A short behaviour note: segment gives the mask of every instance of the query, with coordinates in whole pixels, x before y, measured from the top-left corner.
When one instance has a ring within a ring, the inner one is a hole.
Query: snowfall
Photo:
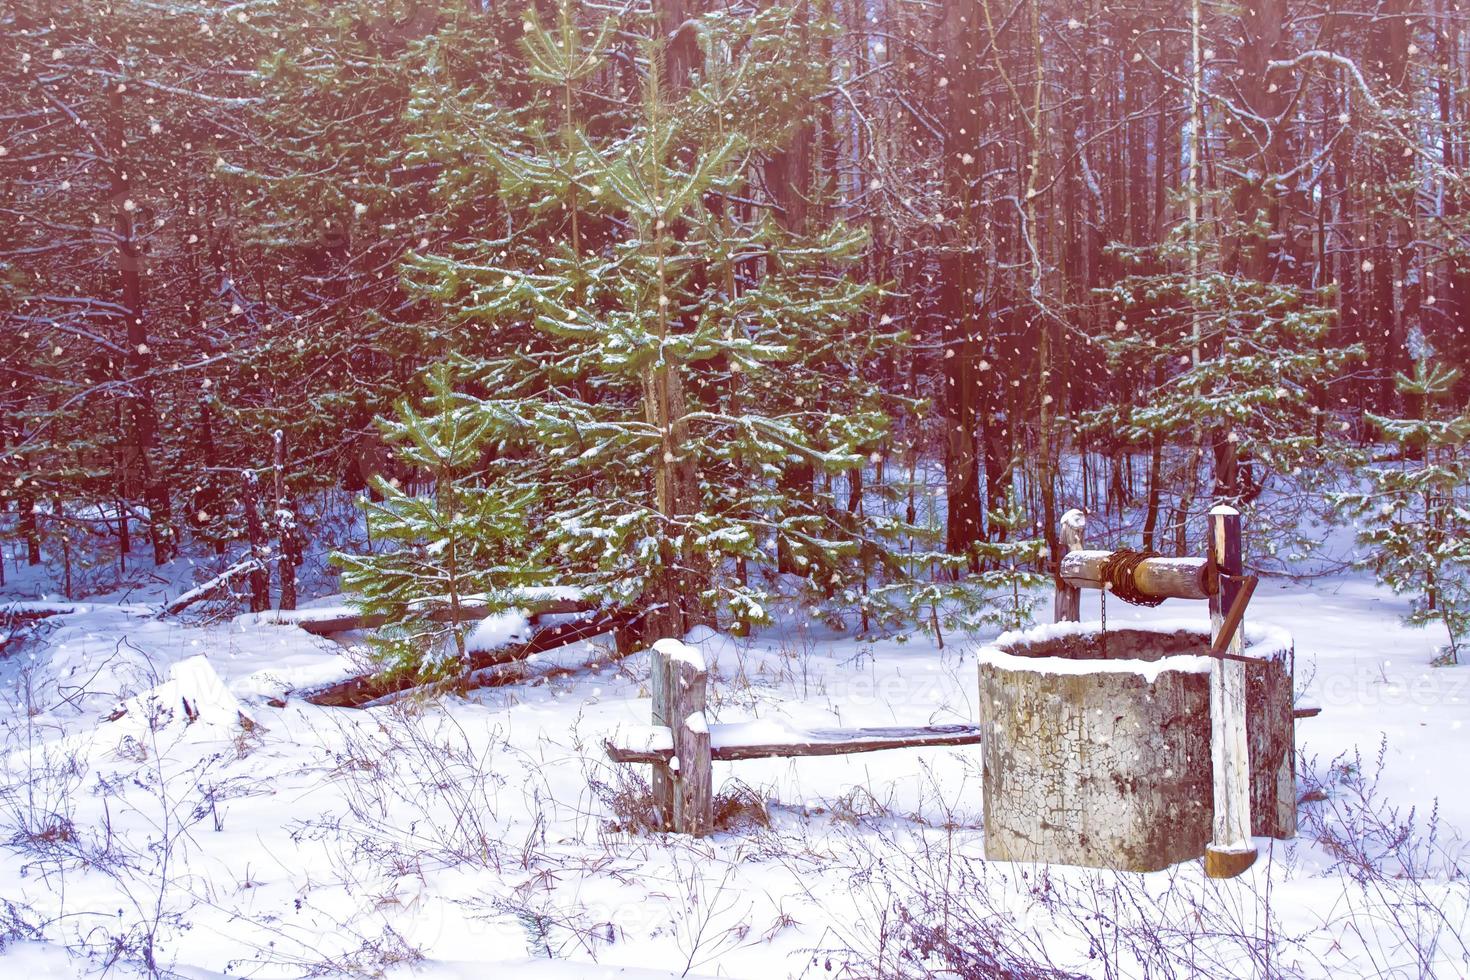
[[[1206,880],[1197,861],[1148,876],[984,861],[979,747],[908,749],[842,757],[715,763],[724,827],[708,840],[642,832],[635,819],[645,767],[609,763],[602,743],[650,722],[646,654],[616,660],[605,640],[586,641],[547,654],[514,684],[360,709],[316,707],[290,694],[358,671],[364,636],[321,637],[246,615],[159,617],[159,604],[188,586],[182,573],[139,590],[58,603],[53,584],[13,568],[2,607],[57,610],[20,628],[0,654],[0,976],[57,977],[155,971],[190,977],[289,977],[327,973],[431,978],[988,976],[1009,955],[1081,976],[1467,976],[1464,828],[1470,827],[1470,769],[1465,766],[1470,667],[1430,665],[1444,637],[1399,625],[1408,605],[1358,572],[1262,581],[1249,620],[1287,630],[1295,642],[1298,700],[1322,712],[1297,724],[1301,833],[1292,841],[1257,840],[1262,858],[1238,880]],[[892,633],[873,640],[784,608],[778,625],[741,639],[702,630],[686,638],[709,662],[711,722],[771,721],[798,726],[933,725],[976,719],[976,653],[991,635]],[[1108,625],[1206,616],[1204,604],[1176,601],[1148,610],[1111,602]],[[1099,593],[1086,593],[1083,619],[1099,617]],[[341,605],[342,596],[322,595],[305,605]],[[968,968],[945,952],[969,948]]]

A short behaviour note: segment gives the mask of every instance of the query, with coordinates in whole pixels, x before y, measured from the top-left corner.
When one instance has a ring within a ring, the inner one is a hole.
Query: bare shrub
[[[713,802],[713,824],[717,830],[732,831],[753,828],[769,828],[771,824],[770,815],[765,795],[743,781],[733,779],[726,782],[715,796]]]
[[[362,940],[358,946],[347,952],[327,957],[309,964],[305,977],[339,976],[380,978],[393,968],[418,964],[425,959],[424,951],[410,943],[391,927],[385,926],[381,934]]]
[[[638,771],[627,765],[599,766],[596,772],[589,773],[588,784],[593,794],[610,815],[603,823],[603,829],[609,832],[638,835],[660,832],[663,828],[649,781]]]
[[[392,867],[451,866],[462,863],[499,868],[503,855],[496,794],[506,778],[495,770],[496,754],[503,744],[493,730],[480,747],[449,713],[426,711],[424,704],[405,699],[372,716],[374,724],[359,724],[361,714],[338,724],[339,749],[333,753],[335,764],[329,775],[345,797],[348,813],[345,819],[325,818],[300,824],[296,837],[317,840],[339,835],[365,855]]]
[[[602,766],[588,775],[588,783],[594,795],[611,816],[602,823],[606,832],[638,835],[657,833],[663,830],[649,780],[631,765]],[[713,828],[718,831],[735,831],[749,828],[770,826],[770,817],[765,796],[745,782],[732,779],[723,785],[713,798]]]
[[[39,941],[44,935],[42,923],[35,920],[35,910],[7,899],[0,898],[0,952],[13,942]]]
[[[944,974],[967,980],[1051,980],[1081,976],[1055,967],[1047,950],[1047,936],[1026,925],[1010,904],[1008,871],[958,854],[953,833],[945,833],[936,846],[925,831],[900,839],[870,825],[848,831],[836,843],[839,847],[788,861],[794,879],[804,880],[799,861],[819,861],[824,867],[843,866],[862,912],[862,928],[834,928],[839,945],[813,952],[829,972],[840,966],[839,975],[878,980],[918,980]]]
[[[1467,926],[1467,896],[1470,892],[1470,870],[1463,842],[1448,835],[1440,821],[1437,800],[1426,816],[1386,801],[1381,785],[1388,748],[1386,735],[1369,761],[1357,751],[1337,756],[1323,769],[1310,759],[1302,775],[1307,796],[1320,802],[1304,809],[1301,833],[1318,844],[1333,861],[1327,871],[1344,876],[1357,886],[1358,896],[1337,921],[1357,938],[1377,975],[1435,976],[1446,959],[1459,963],[1459,976],[1470,966],[1470,931]]]

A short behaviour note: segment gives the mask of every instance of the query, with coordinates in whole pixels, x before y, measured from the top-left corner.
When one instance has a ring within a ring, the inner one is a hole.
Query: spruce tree
[[[794,461],[833,475],[857,470],[886,433],[887,417],[864,367],[896,334],[855,332],[850,326],[874,290],[847,277],[865,245],[865,235],[835,223],[805,237],[786,233],[760,209],[745,207],[753,149],[778,117],[771,105],[751,104],[745,118],[709,107],[750,91],[743,79],[774,98],[771,80],[740,59],[763,58],[797,36],[779,17],[761,22],[768,35],[734,55],[719,40],[722,22],[705,22],[702,84],[675,96],[659,85],[659,49],[643,49],[640,116],[601,115],[593,127],[582,81],[605,66],[611,26],[578,24],[572,4],[564,4],[550,28],[527,12],[521,44],[526,103],[489,115],[478,110],[473,90],[446,91],[431,76],[418,103],[437,106],[423,152],[444,162],[443,185],[465,195],[495,190],[508,216],[504,233],[411,261],[404,278],[461,324],[476,327],[495,348],[487,357],[458,353],[451,360],[482,451],[477,479],[503,497],[514,487],[531,492],[525,521],[537,531],[521,541],[537,582],[577,586],[609,604],[641,606],[650,634],[677,635],[723,610],[744,623],[768,620],[773,592],[757,571],[772,558],[778,536],[786,541],[811,588],[830,596],[880,570],[902,571],[890,548],[901,523],[840,508],[825,491],[782,486],[780,475]],[[815,353],[842,371],[824,390],[813,366]],[[457,147],[435,140],[448,113],[456,117]],[[491,525],[476,530],[498,545],[511,543]]]
[[[1261,510],[1261,495],[1271,475],[1287,476],[1301,489],[1324,489],[1344,459],[1337,424],[1324,396],[1329,384],[1363,353],[1361,347],[1338,344],[1332,329],[1335,318],[1333,286],[1315,289],[1272,276],[1260,276],[1223,254],[1222,241],[1265,236],[1264,228],[1222,218],[1212,222],[1180,223],[1160,247],[1113,247],[1127,274],[1102,294],[1110,306],[1111,329],[1093,341],[1106,353],[1109,370],[1128,378],[1119,401],[1085,414],[1086,425],[1111,431],[1132,443],[1193,446],[1196,459],[1209,458],[1213,464],[1212,498],[1247,509],[1258,526],[1271,523],[1272,515]],[[1265,535],[1270,549],[1295,530],[1296,514]],[[1187,465],[1179,508],[1190,510],[1195,466]]]
[[[1459,652],[1470,633],[1470,479],[1470,411],[1448,409],[1460,371],[1435,364],[1422,348],[1412,375],[1398,374],[1395,387],[1408,404],[1420,406],[1416,416],[1398,418],[1366,414],[1390,450],[1390,458],[1364,467],[1368,488],[1333,497],[1359,524],[1358,542],[1369,551],[1361,563],[1396,593],[1414,595],[1407,622],[1415,626],[1441,622],[1449,636],[1444,661],[1458,662]]]
[[[453,391],[453,373],[443,364],[427,374],[428,393],[420,410],[405,399],[399,403],[394,418],[379,420],[385,436],[401,460],[428,483],[430,491],[422,495],[382,477],[375,477],[379,500],[362,499],[372,537],[388,545],[380,554],[359,556],[337,553],[332,560],[342,569],[342,585],[357,594],[364,613],[385,615],[389,626],[377,638],[392,668],[454,674],[467,657],[465,603],[505,607],[514,605],[513,587],[534,574],[525,552],[525,491],[507,482],[485,486],[474,475],[483,450],[486,419],[471,400]]]

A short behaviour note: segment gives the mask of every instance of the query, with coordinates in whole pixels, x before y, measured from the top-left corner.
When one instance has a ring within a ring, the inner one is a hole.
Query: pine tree
[[[453,674],[468,657],[463,607],[469,601],[492,608],[514,606],[513,586],[534,575],[534,567],[526,561],[524,515],[529,495],[509,483],[484,486],[476,474],[483,450],[486,420],[471,400],[455,393],[451,368],[442,364],[427,375],[428,393],[421,412],[406,400],[399,403],[394,419],[379,420],[385,436],[404,464],[426,477],[433,490],[427,495],[415,494],[383,477],[375,478],[380,501],[362,500],[372,537],[389,545],[382,553],[360,556],[338,553],[332,559],[342,570],[342,586],[356,593],[366,614],[383,614],[390,625],[378,638],[392,668]]]
[[[1365,468],[1368,490],[1335,494],[1333,499],[1360,522],[1359,543],[1369,550],[1361,564],[1374,570],[1379,580],[1397,593],[1415,596],[1406,622],[1419,626],[1441,622],[1449,638],[1444,660],[1455,663],[1470,631],[1470,480],[1470,411],[1446,411],[1443,404],[1452,396],[1460,371],[1432,363],[1427,350],[1422,350],[1412,375],[1399,374],[1395,387],[1409,404],[1421,406],[1417,417],[1394,418],[1368,413],[1368,418],[1392,450],[1392,459]]]
[[[549,29],[528,12],[522,39],[526,88],[535,94],[524,106],[487,116],[476,113],[472,92],[447,92],[426,84],[421,100],[457,117],[457,130],[484,156],[428,149],[445,157],[444,183],[468,194],[493,186],[507,212],[510,235],[414,260],[405,278],[498,344],[491,356],[454,358],[476,427],[482,427],[487,487],[531,489],[529,559],[547,583],[578,586],[607,603],[642,606],[651,633],[676,635],[724,610],[742,622],[767,621],[773,592],[749,570],[767,562],[781,536],[813,589],[830,595],[881,568],[899,568],[889,548],[899,523],[845,510],[812,486],[796,492],[780,484],[784,466],[797,461],[832,475],[855,471],[886,434],[887,417],[862,368],[895,334],[853,332],[850,325],[874,290],[846,276],[865,245],[864,235],[838,224],[798,237],[737,202],[746,197],[752,145],[770,133],[747,133],[742,124],[773,119],[769,107],[754,106],[746,118],[709,110],[758,73],[718,42],[719,23],[706,24],[704,84],[676,97],[659,85],[660,53],[646,48],[641,118],[602,117],[593,128],[580,82],[603,64],[611,28],[603,23],[584,30],[566,3]],[[795,36],[768,20],[769,38],[740,49],[760,58]],[[834,384],[813,370],[818,358],[841,371]]]
[[[1162,245],[1139,248],[1115,246],[1112,250],[1129,272],[1103,294],[1111,306],[1112,330],[1095,341],[1106,353],[1109,370],[1129,378],[1120,401],[1085,414],[1086,423],[1138,444],[1193,444],[1196,460],[1207,453],[1213,464],[1213,498],[1248,509],[1259,527],[1271,517],[1256,506],[1271,475],[1286,475],[1302,488],[1324,488],[1343,459],[1335,421],[1322,403],[1324,389],[1363,353],[1359,346],[1337,346],[1333,334],[1333,287],[1315,290],[1270,276],[1257,276],[1243,263],[1226,259],[1221,242],[1262,239],[1269,231],[1258,221],[1247,226],[1223,218],[1208,222],[1179,224]],[[1188,511],[1195,468],[1188,467],[1179,506]],[[1292,531],[1290,521],[1267,536]]]
[[[989,627],[1020,630],[1031,623],[1041,596],[1038,591],[1052,580],[1040,571],[1048,552],[1044,539],[1034,536],[1035,526],[1011,488],[1000,506],[987,513],[988,525],[996,531],[995,539],[972,542],[968,551],[957,554],[946,551],[922,551],[909,554],[910,578],[881,587],[873,596],[880,607],[889,603],[902,609],[908,621],[928,626],[942,647],[945,630],[974,633]],[[925,580],[924,567],[935,572]],[[936,541],[942,535],[930,534]]]

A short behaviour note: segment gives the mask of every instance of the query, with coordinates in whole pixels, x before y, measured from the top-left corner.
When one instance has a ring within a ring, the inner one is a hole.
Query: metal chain
[[[1135,574],[1138,568],[1144,561],[1158,556],[1157,552],[1122,548],[1112,552],[1103,563],[1101,573],[1104,584],[1110,584],[1117,597],[1129,604],[1151,607],[1158,606],[1164,601],[1164,597],[1150,595],[1140,590],[1136,581]]]

